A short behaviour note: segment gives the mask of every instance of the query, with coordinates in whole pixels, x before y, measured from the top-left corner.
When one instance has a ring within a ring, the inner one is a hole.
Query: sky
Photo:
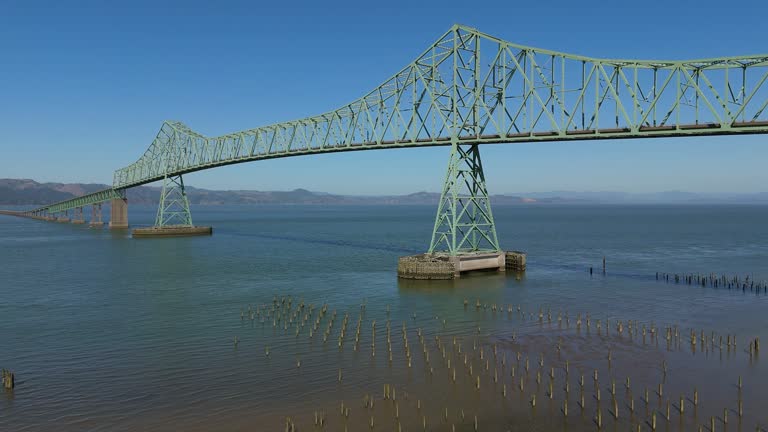
[[[574,1],[519,2],[509,1],[241,1],[70,1],[0,0],[0,178],[28,178],[48,182],[111,183],[114,170],[132,163],[144,152],[165,120],[177,120],[210,137],[325,112],[358,98],[412,61],[452,25],[460,23],[512,42],[594,57],[683,59],[768,53],[765,20],[768,4],[764,0],[675,2],[650,0],[640,2]],[[490,193],[541,192],[556,190],[650,192],[675,190],[697,192],[768,192],[768,136],[752,136],[494,145],[480,147]],[[358,195],[440,192],[449,154],[447,147],[438,147],[314,155],[244,163],[185,175],[185,184],[212,189],[290,190],[295,188]]]

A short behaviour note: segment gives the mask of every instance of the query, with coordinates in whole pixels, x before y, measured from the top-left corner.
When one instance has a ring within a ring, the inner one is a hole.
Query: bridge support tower
[[[128,229],[128,202],[124,195],[120,198],[111,199],[110,217],[109,228],[112,229]]]
[[[56,217],[56,221],[62,223],[67,223],[71,220],[69,218],[69,214],[68,210],[66,210],[64,211],[59,213],[59,216]]]
[[[73,217],[71,221],[71,223],[76,224],[84,224],[85,222],[83,211],[83,207],[75,207],[73,211]]]
[[[460,277],[462,272],[474,270],[493,270],[504,272],[507,268],[507,256],[512,253],[501,250],[498,240],[478,144],[460,144],[454,140],[451,146],[451,151],[445,180],[438,207],[429,249],[426,254],[399,258],[398,267],[398,276],[402,278],[415,279],[451,279]],[[509,263],[517,263],[517,259],[511,259]]]
[[[102,227],[104,224],[102,218],[102,203],[96,203],[92,205],[92,212],[90,221],[89,226],[94,227]]]
[[[139,238],[156,237],[172,237],[206,235],[212,235],[212,227],[195,226],[192,221],[189,203],[182,176],[178,175],[164,178],[157,215],[154,226],[147,228],[137,228],[133,230],[133,237]]]

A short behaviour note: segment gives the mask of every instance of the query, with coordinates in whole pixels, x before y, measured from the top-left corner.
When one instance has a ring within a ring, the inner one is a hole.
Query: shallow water
[[[724,409],[728,410],[728,428],[750,430],[767,423],[768,374],[759,356],[746,352],[747,342],[756,337],[768,343],[765,314],[768,296],[747,290],[693,286],[656,281],[655,272],[747,275],[756,280],[768,280],[768,231],[764,227],[768,206],[521,206],[493,208],[503,248],[528,252],[527,274],[474,274],[452,282],[398,281],[395,272],[397,256],[425,251],[436,210],[431,207],[250,206],[193,208],[195,223],[215,226],[213,237],[133,240],[125,233],[0,216],[0,366],[16,372],[17,388],[0,394],[0,430],[284,430],[286,415],[302,430],[314,430],[315,412],[325,412],[327,430],[369,430],[372,415],[376,430],[422,430],[425,419],[429,430],[473,430],[476,415],[479,430],[595,430],[598,410],[604,430],[648,429],[655,411],[659,430],[695,430],[715,416],[716,430],[722,430]],[[129,211],[131,224],[151,225],[154,208],[133,206]],[[737,347],[711,346],[712,331],[716,337],[737,334]],[[704,330],[708,344],[690,345],[690,329]],[[669,344],[663,337],[666,326],[677,326],[680,335]],[[641,326],[658,328],[662,338],[641,337]],[[385,383],[395,387],[397,400],[383,400]],[[338,336],[346,313],[348,322],[341,349]],[[611,380],[615,380],[618,419],[614,415]],[[326,342],[322,340],[333,311],[337,313]],[[363,406],[366,394],[376,398],[373,410]],[[324,303],[328,311],[309,337]],[[403,333],[404,322],[411,361],[409,368]],[[349,419],[340,415],[341,401],[350,409]],[[628,320],[637,321],[636,334],[629,335]],[[387,319],[390,323],[392,362],[387,341]],[[583,373],[585,406],[579,406]],[[361,329],[356,351],[354,338],[359,319]],[[700,403],[694,410],[692,398],[695,386]],[[672,409],[669,423],[665,418],[667,398]],[[601,275],[602,257],[607,259],[607,275]],[[743,401],[743,418],[738,417],[738,397]],[[686,401],[682,416],[678,408],[681,395]],[[315,310],[301,327],[311,303]],[[649,387],[649,403],[644,402],[644,387]],[[260,314],[250,320],[248,306]],[[305,310],[294,315],[303,300]]]

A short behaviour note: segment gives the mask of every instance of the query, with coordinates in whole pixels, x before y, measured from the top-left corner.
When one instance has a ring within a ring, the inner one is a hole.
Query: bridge
[[[408,65],[362,97],[335,110],[315,116],[214,137],[203,136],[178,121],[166,121],[144,154],[135,162],[114,172],[112,188],[20,213],[38,219],[66,221],[84,222],[83,207],[92,206],[92,224],[101,224],[101,203],[111,202],[110,227],[128,228],[126,189],[158,181],[163,184],[154,230],[194,227],[182,175],[226,165],[276,158],[336,152],[432,146],[450,146],[449,163],[428,252],[456,256],[500,251],[479,152],[480,144],[753,134],[768,134],[768,55],[759,55],[676,61],[654,60],[600,59],[530,47],[508,42],[465,26],[455,25]]]

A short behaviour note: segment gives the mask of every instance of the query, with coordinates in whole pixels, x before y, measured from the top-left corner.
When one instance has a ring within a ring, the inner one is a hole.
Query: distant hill
[[[341,195],[309,191],[305,189],[297,189],[290,191],[267,191],[239,190],[221,191],[204,189],[186,186],[191,204],[208,205],[255,204],[317,204],[362,205],[384,204],[397,205],[418,205],[422,204],[437,205],[440,193],[420,192],[405,195],[379,196],[359,196]],[[98,184],[79,184],[39,183],[29,179],[0,179],[0,205],[31,205],[52,203],[108,188],[108,185]],[[160,187],[141,186],[129,189],[127,195],[130,202],[134,204],[157,204],[160,192]],[[537,201],[515,196],[498,195],[491,197],[495,204],[515,204]]]
[[[550,199],[554,199],[558,202],[565,203],[622,204],[768,204],[768,193],[764,192],[752,193],[699,193],[680,191],[670,191],[643,193],[634,193],[610,191],[586,191],[582,192],[574,191],[554,191],[550,192],[525,193],[520,195],[534,199],[538,202],[545,202]]]
[[[46,183],[42,184],[28,179],[0,179],[0,204],[13,205],[19,205],[57,202],[103,189],[108,186],[98,184],[76,184]]]
[[[735,193],[697,193],[674,191],[650,193],[554,191],[492,195],[491,199],[494,205],[545,204],[768,204],[768,193],[739,194]],[[200,205],[270,204],[361,205],[436,205],[441,194],[430,192],[418,192],[405,195],[364,196],[342,195],[298,189],[287,191],[232,190],[226,191],[204,189],[187,186],[190,203]],[[41,183],[28,179],[0,179],[0,205],[29,205],[53,203],[107,188],[105,184],[85,184]],[[129,201],[134,204],[157,204],[160,192],[160,187],[141,186],[127,190]]]

